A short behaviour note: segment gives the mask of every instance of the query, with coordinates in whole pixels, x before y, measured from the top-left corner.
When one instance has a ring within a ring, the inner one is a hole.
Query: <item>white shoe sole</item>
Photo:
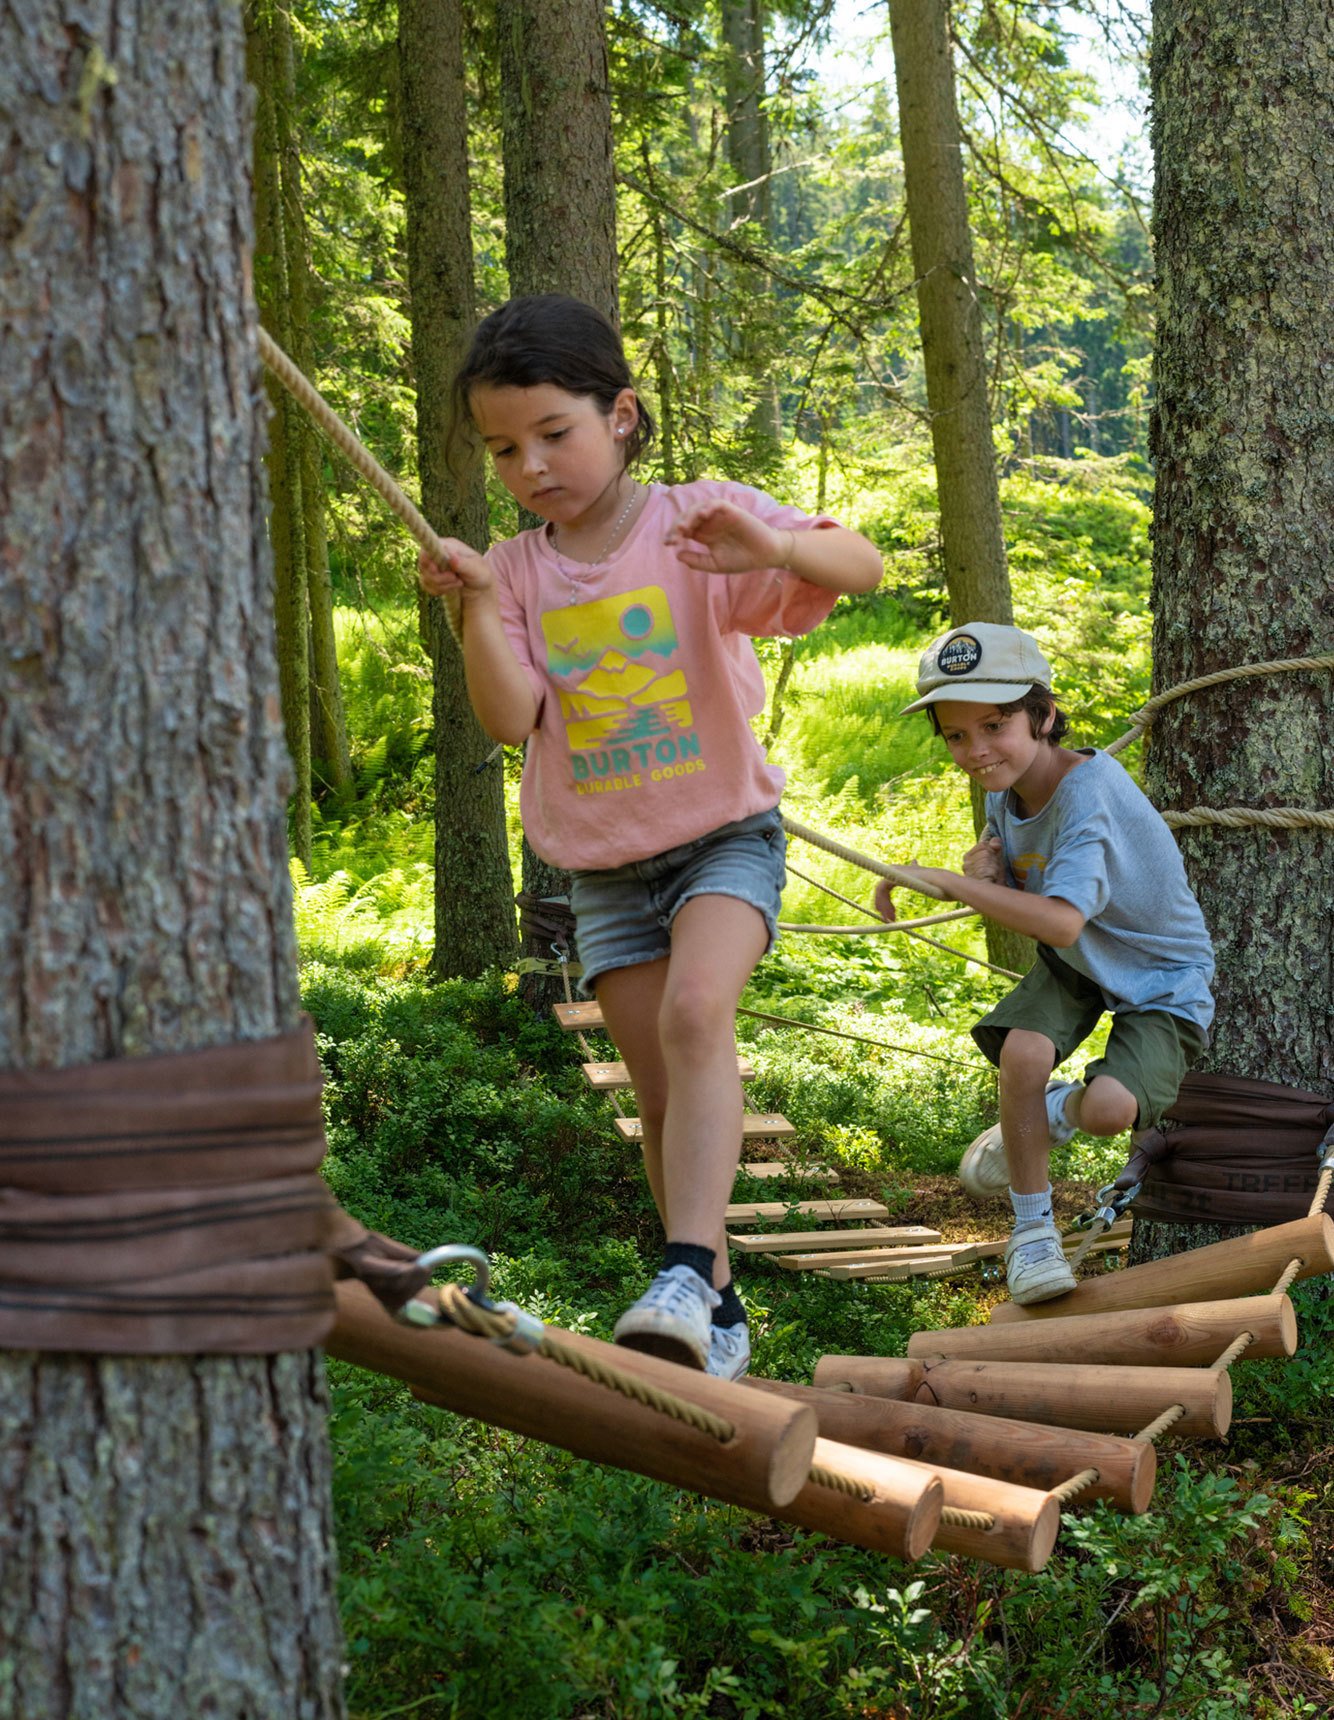
[[[613,1342],[619,1346],[656,1357],[696,1371],[707,1371],[708,1351],[707,1339],[702,1346],[690,1335],[682,1330],[682,1323],[655,1316],[650,1312],[632,1320],[633,1308],[617,1324],[613,1333]]]
[[[1022,1283],[1019,1288],[1009,1285],[1010,1300],[1018,1305],[1024,1306],[1047,1301],[1069,1293],[1076,1287],[1077,1281],[1069,1266],[1056,1262],[1027,1275],[1027,1282]]]
[[[990,1199],[1006,1193],[1009,1187],[1009,1172],[999,1125],[994,1125],[974,1139],[963,1155],[958,1172],[960,1182],[968,1194],[979,1199]]]

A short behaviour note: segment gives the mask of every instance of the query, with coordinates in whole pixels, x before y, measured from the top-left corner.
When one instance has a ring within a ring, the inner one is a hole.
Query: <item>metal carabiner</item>
[[[1136,1182],[1128,1189],[1119,1191],[1114,1183],[1099,1189],[1096,1198],[1099,1204],[1093,1218],[1109,1226],[1115,1223],[1124,1213],[1141,1191],[1142,1183]]]
[[[487,1295],[489,1284],[489,1259],[483,1251],[471,1245],[440,1245],[419,1255],[415,1264],[429,1273],[440,1265],[458,1262],[470,1263],[474,1268],[474,1281],[465,1291],[466,1295],[481,1306],[490,1307]],[[442,1322],[444,1317],[439,1310],[413,1297],[397,1311],[396,1318],[402,1323],[418,1326],[433,1326]]]
[[[416,1262],[417,1267],[432,1271],[438,1266],[462,1261],[474,1265],[474,1281],[464,1292],[470,1301],[489,1312],[514,1315],[515,1325],[509,1335],[488,1340],[519,1355],[530,1353],[538,1347],[545,1331],[544,1323],[512,1302],[493,1303],[489,1298],[489,1257],[473,1245],[440,1245],[420,1255]],[[428,1325],[443,1323],[445,1315],[414,1299],[405,1304],[397,1316],[407,1324]]]

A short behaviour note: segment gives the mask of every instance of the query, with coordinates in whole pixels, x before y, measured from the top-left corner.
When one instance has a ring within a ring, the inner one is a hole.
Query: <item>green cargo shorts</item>
[[[1196,1024],[1164,1011],[1115,1012],[1105,1055],[1086,1066],[1083,1077],[1086,1084],[1099,1075],[1110,1075],[1134,1096],[1138,1108],[1135,1128],[1155,1126],[1176,1099],[1184,1075],[1207,1045],[1207,1036]],[[1006,1033],[1015,1028],[1041,1033],[1055,1046],[1055,1065],[1061,1065],[1089,1035],[1106,1008],[1101,987],[1060,960],[1049,948],[1039,945],[1040,958],[1014,989],[972,1027],[972,1036],[986,1057],[998,1066]]]

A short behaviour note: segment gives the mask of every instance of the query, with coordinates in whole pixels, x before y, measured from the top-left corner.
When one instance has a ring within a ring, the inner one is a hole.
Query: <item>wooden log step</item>
[[[792,1203],[774,1202],[735,1203],[725,1209],[725,1223],[732,1224],[762,1223],[786,1218],[794,1214],[836,1221],[860,1221],[888,1218],[889,1208],[873,1199],[850,1199],[843,1200],[812,1200]]]
[[[575,1003],[555,1004],[554,1013],[560,1026],[568,1032],[603,1030],[604,1019],[599,1005],[594,1001]]]
[[[1154,1420],[1167,1403],[1182,1403],[1187,1413],[1173,1428],[1173,1436],[1206,1439],[1226,1436],[1232,1417],[1232,1388],[1229,1374],[1209,1368],[1147,1367],[1048,1362],[1016,1363],[964,1360],[911,1361],[873,1357],[825,1355],[816,1365],[813,1384],[825,1389],[949,1408],[975,1414],[1120,1435],[1133,1435]]]
[[[942,1551],[962,1554],[1004,1567],[1039,1572],[1051,1555],[1059,1529],[1060,1507],[1049,1492],[911,1458],[890,1456],[861,1445],[819,1436],[814,1460],[875,1487],[871,1501],[857,1500],[812,1484],[774,1515],[855,1544],[913,1559],[925,1550],[919,1539],[928,1512],[936,1527],[929,1544]],[[993,1526],[984,1530],[939,1522],[942,1505],[991,1516]],[[780,1399],[785,1389],[751,1377],[745,1384]],[[921,1485],[933,1489],[923,1500],[916,1493]]]
[[[861,1252],[890,1245],[908,1248],[941,1242],[940,1233],[921,1226],[912,1225],[899,1227],[868,1226],[858,1229],[777,1233],[729,1234],[728,1241],[732,1248],[743,1253],[770,1253],[774,1254],[841,1251],[855,1249]]]
[[[819,1444],[814,1411],[790,1402],[784,1405],[704,1374],[549,1326],[548,1332],[566,1345],[643,1378],[728,1420],[736,1431],[725,1443],[589,1380],[539,1354],[517,1355],[446,1324],[425,1329],[397,1323],[361,1282],[348,1279],[336,1286],[337,1321],[324,1346],[330,1355],[405,1381],[422,1400],[567,1449],[576,1455],[611,1464],[758,1511],[778,1510],[807,1490],[810,1463]]]
[[[589,1062],[582,1065],[585,1077],[591,1087],[597,1091],[607,1091],[629,1089],[632,1085],[626,1065],[622,1062]],[[747,1059],[738,1056],[738,1072],[742,1081],[754,1080],[756,1071]]]
[[[1148,1508],[1156,1474],[1156,1452],[1146,1443],[1068,1427],[1057,1428],[1011,1417],[982,1418],[954,1409],[776,1382],[749,1376],[747,1386],[812,1407],[817,1415],[820,1436],[894,1457],[909,1457],[930,1463],[941,1471],[958,1470],[1048,1492],[1084,1468],[1096,1467],[1100,1477],[1081,1497],[1108,1499],[1122,1511],[1140,1515]]]
[[[795,1127],[785,1118],[779,1114],[754,1113],[743,1116],[742,1140],[770,1139],[776,1140],[794,1137],[796,1133]],[[619,1117],[614,1120],[614,1127],[624,1140],[632,1144],[639,1144],[642,1140],[642,1124],[640,1119]],[[787,1209],[779,1207],[775,1216],[781,1216]]]
[[[743,1163],[740,1168],[749,1175],[761,1180],[774,1180],[783,1179],[813,1183],[836,1184],[839,1180],[839,1173],[834,1169],[817,1165],[800,1165],[779,1161]]]
[[[992,1324],[1046,1322],[1050,1320],[1186,1302],[1208,1302],[1221,1297],[1259,1296],[1271,1290],[1288,1263],[1295,1258],[1303,1262],[1297,1280],[1334,1271],[1334,1220],[1324,1215],[1293,1221],[1085,1281],[1064,1296],[1034,1305],[999,1304],[991,1313]]]
[[[1246,1354],[1249,1359],[1292,1356],[1297,1346],[1297,1321],[1288,1296],[1272,1294],[1143,1309],[1116,1310],[1067,1318],[920,1332],[909,1339],[908,1357],[1030,1362],[1081,1362],[1139,1366],[1210,1366],[1243,1331],[1254,1335]]]

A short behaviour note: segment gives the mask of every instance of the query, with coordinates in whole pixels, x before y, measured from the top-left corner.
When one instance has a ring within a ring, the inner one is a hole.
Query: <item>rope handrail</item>
[[[420,547],[447,568],[450,560],[443,541],[403,490],[326,401],[310,381],[261,325],[256,329],[260,359],[280,383],[295,398],[350,463],[361,474],[404,525]],[[461,645],[460,600],[457,592],[446,593],[441,600],[454,641]]]

